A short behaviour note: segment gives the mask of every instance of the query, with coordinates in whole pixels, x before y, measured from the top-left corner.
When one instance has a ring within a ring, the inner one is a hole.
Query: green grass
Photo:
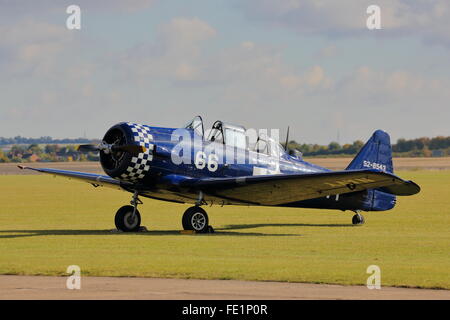
[[[0,274],[65,275],[66,267],[73,264],[81,266],[82,275],[103,276],[129,276],[222,279],[264,280],[348,284],[366,284],[366,268],[373,263],[381,268],[382,285],[450,289],[450,171],[415,171],[399,173],[405,178],[414,180],[421,185],[422,191],[418,196],[398,198],[397,208],[389,212],[365,213],[366,222],[364,226],[351,226],[352,213],[318,210],[253,207],[212,207],[207,209],[216,233],[207,235],[180,235],[182,213],[188,206],[144,199],[144,205],[140,207],[143,223],[151,232],[132,234],[116,234],[109,231],[114,228],[113,217],[119,207],[129,202],[131,194],[102,188],[94,188],[87,184],[48,176],[0,176]]]

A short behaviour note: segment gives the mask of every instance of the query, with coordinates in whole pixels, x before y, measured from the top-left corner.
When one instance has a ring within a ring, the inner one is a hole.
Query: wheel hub
[[[206,222],[206,218],[205,217],[202,213],[198,212],[196,213],[194,213],[191,220],[193,228],[196,230],[202,230],[205,226]]]
[[[136,226],[136,222],[137,222],[136,216],[133,216],[133,212],[130,212],[126,214],[124,221],[126,226],[131,229],[132,228]]]

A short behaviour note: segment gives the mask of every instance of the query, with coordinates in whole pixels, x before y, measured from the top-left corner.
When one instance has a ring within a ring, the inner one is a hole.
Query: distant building
[[[36,162],[40,160],[40,157],[35,154],[26,154],[22,156],[22,159],[27,161],[30,162]]]
[[[443,150],[432,150],[432,157],[444,157],[444,155],[445,155]]]

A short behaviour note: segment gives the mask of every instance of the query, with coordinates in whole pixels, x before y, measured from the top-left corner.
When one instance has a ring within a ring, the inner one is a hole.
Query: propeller
[[[289,130],[290,128],[288,125],[287,132],[285,146],[285,150],[288,151],[289,134]]]
[[[142,146],[136,145],[122,145],[108,144],[104,142],[101,143],[97,145],[91,144],[78,145],[77,151],[82,152],[95,152],[102,151],[108,154],[112,152],[127,152],[133,154],[137,154],[146,152],[146,148]]]
[[[82,152],[98,152],[100,150],[98,146],[100,145],[86,144],[82,144],[84,145],[80,145],[77,147],[77,151]]]

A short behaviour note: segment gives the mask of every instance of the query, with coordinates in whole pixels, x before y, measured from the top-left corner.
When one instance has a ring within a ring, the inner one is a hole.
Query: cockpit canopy
[[[202,117],[197,116],[185,126],[186,129],[190,129],[202,137],[206,141],[226,144],[228,146],[244,149],[276,157],[280,157],[284,153],[284,149],[279,142],[269,136],[265,133],[257,133],[256,130],[251,131],[245,129],[245,127],[221,121],[215,121],[211,129],[205,134]],[[254,133],[253,135],[249,133]]]
[[[199,135],[203,137],[204,135],[204,130],[203,121],[201,117],[200,116],[196,116],[184,126],[184,128],[193,130]]]

